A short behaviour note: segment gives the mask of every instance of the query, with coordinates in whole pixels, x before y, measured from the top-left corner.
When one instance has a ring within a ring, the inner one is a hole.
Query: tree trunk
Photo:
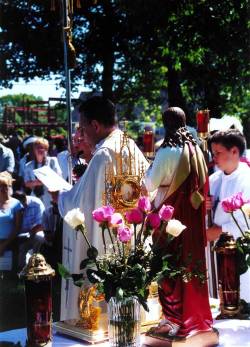
[[[103,96],[113,100],[113,84],[114,62],[114,57],[113,34],[112,26],[113,16],[113,9],[111,4],[109,0],[103,2],[103,6],[105,18],[103,29],[104,30],[103,35],[104,40],[103,45],[103,63],[102,84]]]
[[[167,71],[168,88],[168,102],[170,107],[172,106],[176,106],[181,107],[186,113],[187,109],[186,103],[183,97],[180,85],[179,78],[179,74],[177,70],[173,67],[173,63],[171,59],[167,62],[168,72]]]

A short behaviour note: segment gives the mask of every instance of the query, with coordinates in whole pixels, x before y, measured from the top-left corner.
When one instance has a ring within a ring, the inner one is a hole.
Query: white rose
[[[85,221],[85,217],[83,213],[81,212],[79,208],[78,208],[70,210],[65,216],[64,219],[66,223],[74,229],[80,225],[83,225]]]
[[[243,211],[247,217],[250,217],[250,203],[247,203],[243,205],[242,208]]]
[[[172,220],[169,220],[166,228],[166,232],[170,234],[175,237],[179,236],[181,233],[186,227],[186,226],[182,224],[179,220],[174,219],[170,219]]]

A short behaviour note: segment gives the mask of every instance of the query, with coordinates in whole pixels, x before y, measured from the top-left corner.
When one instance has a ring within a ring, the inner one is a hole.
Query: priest
[[[101,234],[101,230],[97,222],[92,219],[92,211],[103,205],[103,196],[105,189],[105,167],[112,165],[115,173],[116,169],[116,154],[120,152],[120,145],[123,132],[117,128],[116,122],[115,107],[111,101],[101,96],[94,96],[81,104],[79,108],[80,118],[79,129],[84,136],[85,140],[92,147],[93,155],[84,174],[81,178],[73,187],[69,192],[60,192],[58,203],[60,214],[64,217],[67,212],[74,208],[79,208],[84,214],[88,239],[98,250],[101,254],[103,251],[103,244]],[[86,251],[87,247],[80,233],[76,234],[65,225],[63,237],[63,264],[68,268],[71,273],[80,273],[79,264],[86,256]],[[61,315],[61,319],[78,318],[78,288],[73,285],[69,280],[63,280],[62,286]],[[148,162],[133,140],[130,140],[129,145],[130,152],[135,156],[136,169],[137,173],[143,165],[145,170],[148,168]],[[129,156],[128,149],[122,147],[121,154],[124,159]]]

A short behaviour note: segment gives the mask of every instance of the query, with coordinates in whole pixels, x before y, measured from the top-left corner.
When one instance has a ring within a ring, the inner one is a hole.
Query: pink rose
[[[93,219],[98,222],[101,223],[108,221],[109,221],[110,217],[114,214],[114,208],[110,206],[103,206],[93,211],[92,214]]]
[[[241,208],[247,201],[242,197],[242,192],[240,192],[230,197],[223,200],[222,201],[222,207],[224,211],[224,212],[228,213],[232,213],[232,212],[237,210]]]
[[[143,212],[149,212],[151,209],[151,203],[149,197],[145,196],[143,196],[139,198],[138,202],[138,206],[141,210]]]
[[[161,220],[165,221],[169,221],[172,217],[174,212],[174,207],[173,207],[170,205],[162,205],[162,206],[159,212],[159,217],[160,215]]]
[[[135,208],[131,210],[126,212],[125,215],[125,217],[128,223],[133,224],[141,224],[143,220],[143,215],[142,211],[138,208]]]
[[[160,225],[161,224],[161,220],[158,214],[156,213],[150,213],[147,217],[147,224],[149,224],[153,229],[157,229]]]
[[[126,226],[124,227],[119,227],[117,230],[117,236],[120,242],[125,243],[126,243],[131,240],[132,234],[133,236],[133,230]]]
[[[122,226],[124,224],[122,215],[119,213],[116,213],[112,214],[109,218],[109,224],[110,226],[116,228],[114,227]]]

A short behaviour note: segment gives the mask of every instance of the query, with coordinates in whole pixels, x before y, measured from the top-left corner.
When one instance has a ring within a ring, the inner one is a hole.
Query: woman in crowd
[[[20,229],[22,218],[22,211],[23,207],[18,200],[11,197],[12,189],[12,178],[10,174],[6,171],[0,173],[0,256],[4,256],[6,251],[8,251],[10,246],[12,242],[16,237]]]
[[[49,144],[47,140],[43,138],[37,138],[34,143],[33,147],[34,151],[34,159],[26,164],[24,172],[24,178],[25,186],[32,189],[32,195],[39,197],[44,202],[45,208],[50,206],[50,202],[51,198],[46,187],[44,187],[42,183],[36,177],[33,170],[39,168],[43,166],[48,166],[58,174],[61,176],[62,174],[58,161],[56,157],[50,157],[47,155],[48,153]]]

